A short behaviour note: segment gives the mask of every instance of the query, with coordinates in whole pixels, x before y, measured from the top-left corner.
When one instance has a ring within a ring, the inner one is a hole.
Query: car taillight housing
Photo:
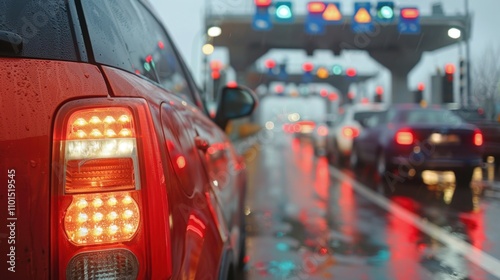
[[[342,128],[342,134],[345,138],[352,139],[358,136],[359,136],[359,129],[355,127],[347,126],[346,126]]]
[[[414,142],[414,136],[412,132],[408,129],[402,129],[404,130],[400,130],[396,133],[395,138],[396,143],[400,145],[412,145]]]
[[[53,271],[55,278],[77,278],[87,274],[91,278],[122,279],[134,279],[156,274],[166,276],[171,273],[168,234],[167,202],[158,142],[147,103],[140,99],[96,99],[81,101],[72,101],[62,107],[56,117],[54,129],[54,136],[52,184],[52,226],[51,243]],[[149,272],[155,262],[161,262],[165,272]],[[152,260],[148,248],[160,248],[155,255],[158,259]],[[143,205],[164,205],[153,211]]]
[[[483,145],[483,135],[481,131],[477,130],[475,130],[473,138],[474,144],[475,146],[479,146],[478,147]]]

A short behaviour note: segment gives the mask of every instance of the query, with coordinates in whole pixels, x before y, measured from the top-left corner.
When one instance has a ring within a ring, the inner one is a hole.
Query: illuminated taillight
[[[319,126],[317,132],[319,136],[326,136],[328,133],[328,128],[325,126]]]
[[[74,196],[72,201],[66,212],[64,220],[64,228],[69,241],[77,245],[83,245],[104,244],[108,243],[130,241],[137,232],[140,221],[140,214],[139,207],[135,199],[126,191],[121,193],[110,193],[86,195],[78,195]]]
[[[483,136],[481,132],[482,131],[476,130],[474,133],[474,145],[478,146],[482,146],[483,144]]]
[[[352,139],[358,136],[359,136],[359,129],[358,129],[354,127],[347,126],[342,128],[342,135],[347,138],[350,139]]]
[[[53,169],[52,230],[53,269],[54,278],[67,277],[72,279],[87,274],[89,278],[123,279],[145,278],[146,273],[158,274],[158,278],[167,278],[171,274],[167,212],[165,184],[158,143],[149,109],[145,101],[138,99],[90,99],[83,101],[73,101],[63,106],[57,116],[54,128],[54,149],[53,160],[56,164]],[[151,271],[152,263],[167,264],[165,271]],[[154,258],[150,255],[151,248],[161,248],[154,254]],[[143,205],[156,205],[158,209],[150,209]]]
[[[397,144],[402,145],[410,145],[414,143],[414,137],[412,132],[407,130],[401,130],[397,132],[395,138]]]

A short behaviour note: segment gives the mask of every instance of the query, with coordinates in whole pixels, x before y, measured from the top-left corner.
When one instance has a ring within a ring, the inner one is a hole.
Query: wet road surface
[[[500,249],[496,244],[500,239],[500,193],[483,182],[482,174],[477,174],[470,191],[455,191],[452,183],[441,183],[433,186],[404,183],[394,192],[382,194],[377,179],[370,170],[362,170],[356,174],[348,169],[337,169],[331,166],[324,157],[314,157],[311,142],[295,139],[288,135],[267,133],[259,136],[255,144],[249,139],[244,147],[249,175],[249,186],[246,203],[247,225],[247,253],[245,271],[245,280],[260,279],[500,279]]]

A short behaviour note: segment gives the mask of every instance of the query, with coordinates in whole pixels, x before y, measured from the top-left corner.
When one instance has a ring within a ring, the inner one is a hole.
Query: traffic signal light
[[[415,93],[415,101],[416,103],[420,103],[424,100],[423,95],[423,93],[425,89],[425,86],[422,82],[418,83],[417,90]]]
[[[323,79],[327,79],[329,76],[329,71],[324,67],[320,67],[316,70],[316,74],[318,78]]]
[[[347,68],[346,71],[346,75],[351,78],[355,77],[357,74],[357,72],[355,68]]]
[[[323,12],[322,16],[325,21],[325,23],[337,24],[342,22],[343,16],[340,10],[340,3],[338,2],[328,2],[330,3],[326,3],[325,2],[326,6]]]
[[[370,12],[371,10],[371,2],[355,2],[354,14],[353,19],[351,25],[352,30],[356,33],[364,33],[373,32],[374,26]]]
[[[272,28],[272,24],[271,19],[269,13],[269,8],[272,2],[272,0],[255,0],[256,9],[253,18],[252,25],[253,29],[254,29],[258,31],[266,31],[271,29]]]
[[[454,80],[455,66],[452,64],[446,64],[445,69],[445,73],[442,80],[442,91],[443,103],[453,103],[454,101]]]
[[[418,9],[418,8],[413,7],[410,7],[406,8],[401,8],[400,11],[400,16],[398,24],[398,31],[402,34],[419,34],[421,29],[420,22],[420,13]]]
[[[276,22],[293,22],[294,18],[293,16],[292,3],[289,1],[279,1],[275,3],[275,9],[274,13]]]
[[[351,91],[349,91],[347,95],[347,100],[348,98],[347,102],[351,104],[354,102],[355,97],[355,93]]]
[[[313,64],[309,62],[305,62],[304,64],[303,62],[302,69],[304,73],[303,76],[303,81],[304,83],[308,83],[312,82],[312,71],[314,70],[314,66]]]
[[[377,5],[377,12],[376,17],[377,21],[382,22],[392,22],[394,19],[394,2],[378,2]]]
[[[332,73],[335,75],[341,75],[343,71],[343,70],[342,66],[338,65],[334,65],[332,68]]]
[[[276,66],[276,61],[272,59],[269,59],[265,60],[265,67],[266,67],[268,71],[267,74],[272,76],[274,74],[273,70]]]
[[[325,29],[324,24],[325,26],[325,21],[323,17],[323,13],[326,8],[326,4],[323,2],[316,1],[307,3],[307,11],[308,13],[306,18],[305,25],[306,33],[314,35],[319,34],[323,34]]]
[[[220,79],[221,75],[220,70],[221,72],[222,67],[222,63],[221,62],[217,60],[214,60],[210,62],[211,74],[211,76],[213,80],[217,80]]]
[[[374,102],[378,103],[382,103],[383,99],[384,88],[381,86],[377,86],[375,90],[375,98]]]
[[[337,101],[338,99],[338,94],[336,92],[332,92],[328,95],[328,99],[331,101]]]

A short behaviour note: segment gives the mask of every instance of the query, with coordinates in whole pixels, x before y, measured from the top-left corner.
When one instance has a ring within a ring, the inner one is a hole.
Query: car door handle
[[[205,139],[199,136],[196,136],[195,139],[195,143],[197,148],[203,151],[207,151],[209,147],[210,146],[208,141]]]

